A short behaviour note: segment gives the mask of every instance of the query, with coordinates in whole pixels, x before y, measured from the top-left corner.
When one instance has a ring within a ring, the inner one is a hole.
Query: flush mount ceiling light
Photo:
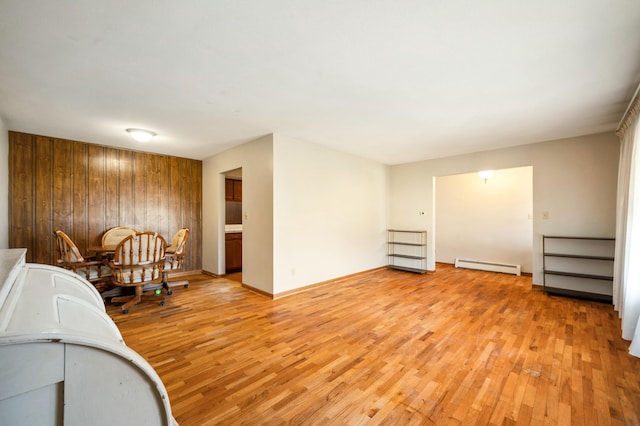
[[[489,179],[494,175],[494,171],[492,170],[485,170],[478,172],[478,173],[481,179],[483,179],[486,185],[488,179]]]
[[[125,130],[137,141],[142,142],[147,142],[153,138],[156,134],[156,133],[149,130],[134,128],[129,128]]]

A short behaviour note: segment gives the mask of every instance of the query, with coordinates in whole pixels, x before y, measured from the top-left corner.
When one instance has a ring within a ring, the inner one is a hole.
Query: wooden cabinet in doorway
[[[225,179],[225,201],[242,201],[242,181],[235,179]]]
[[[242,270],[242,233],[239,232],[225,233],[225,265],[226,273],[237,272]]]

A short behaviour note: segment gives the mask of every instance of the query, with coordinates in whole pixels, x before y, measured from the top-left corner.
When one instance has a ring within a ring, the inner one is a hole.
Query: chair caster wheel
[[[162,300],[160,303],[160,306],[164,306],[165,304],[164,300],[163,302]]]
[[[168,289],[170,290],[167,290],[167,295],[172,295],[173,291],[172,293],[172,290]]]
[[[126,309],[122,310],[123,315],[124,314],[127,314],[128,313],[128,309]]]

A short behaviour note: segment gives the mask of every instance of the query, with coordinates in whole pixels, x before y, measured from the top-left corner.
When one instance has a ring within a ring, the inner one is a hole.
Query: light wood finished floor
[[[122,315],[116,306],[108,305],[109,313],[120,328],[127,344],[148,360],[162,378],[171,400],[174,415],[182,426],[225,424],[391,424],[484,425],[488,424],[617,425],[640,424],[640,360],[627,354],[628,344],[620,338],[620,323],[611,305],[546,295],[531,289],[531,278],[455,269],[449,265],[439,265],[437,273],[422,275],[380,269],[275,301],[241,288],[240,283],[200,276],[190,277],[189,288],[176,287],[163,308],[146,301]]]

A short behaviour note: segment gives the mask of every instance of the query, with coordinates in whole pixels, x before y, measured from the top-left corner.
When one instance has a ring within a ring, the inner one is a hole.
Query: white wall
[[[203,162],[203,270],[219,274],[224,274],[224,172],[242,167],[243,185],[243,283],[267,293],[276,294],[384,265],[386,261],[386,245],[385,240],[387,220],[388,167],[370,160],[328,149],[319,145],[276,134],[267,136],[221,153]]]
[[[243,225],[243,282],[267,293],[276,294],[383,265],[386,261],[385,228],[425,229],[429,232],[428,267],[435,270],[435,182],[437,176],[472,173],[485,169],[496,170],[528,166],[533,166],[533,252],[532,267],[535,284],[541,284],[541,235],[546,234],[613,236],[615,229],[615,199],[619,142],[613,134],[598,134],[388,167],[368,160],[281,135],[269,135],[203,161],[203,269],[216,273],[224,272],[224,181],[221,173],[243,167],[243,209],[246,214]],[[544,211],[548,213],[548,219],[542,219]]]
[[[496,170],[494,176],[485,183],[476,173],[460,174],[436,178],[435,217],[435,240],[436,262],[454,263],[456,258],[521,265],[523,272],[532,272],[532,241],[533,237],[532,220],[533,205],[532,166]]]
[[[386,246],[388,167],[376,162],[325,148],[319,145],[276,134],[274,144],[274,290],[275,294],[381,266],[386,263]]]
[[[225,274],[224,228],[224,172],[242,167],[243,189],[243,283],[267,293],[273,293],[273,135],[268,135],[224,152],[203,161],[203,270],[217,274]]]
[[[476,172],[480,170],[533,166],[533,283],[542,284],[541,235],[548,234],[599,236],[613,236],[615,232],[615,204],[619,141],[614,134],[599,134],[521,146],[394,166],[390,169],[390,215],[389,226],[396,228],[426,229],[429,235],[428,258],[428,269],[435,269],[434,219],[435,215],[434,191],[435,177],[440,176]],[[548,219],[542,219],[544,212],[548,212]]]
[[[0,200],[0,249],[5,249],[9,247],[8,237],[9,233],[9,210],[8,212],[9,198],[8,191],[9,187],[8,140],[8,131],[1,116],[0,119]]]

